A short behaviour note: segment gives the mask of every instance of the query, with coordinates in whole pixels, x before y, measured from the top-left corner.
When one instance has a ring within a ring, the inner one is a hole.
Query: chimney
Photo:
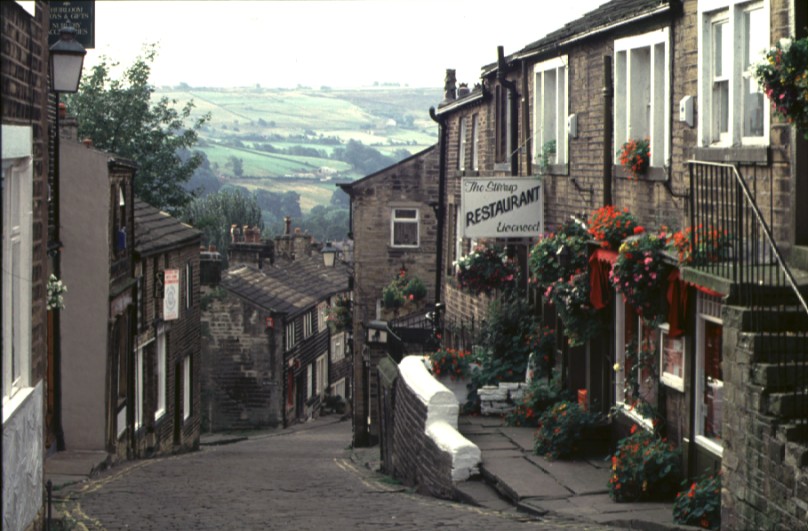
[[[443,103],[449,103],[455,100],[457,95],[456,92],[456,73],[455,69],[447,69],[446,72],[444,88],[444,98]]]
[[[291,218],[290,216],[286,216],[285,218],[284,216],[285,228],[285,235],[291,235]]]

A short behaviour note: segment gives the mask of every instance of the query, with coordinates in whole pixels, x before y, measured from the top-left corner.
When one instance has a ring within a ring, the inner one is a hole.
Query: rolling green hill
[[[183,87],[157,89],[154,96],[175,99],[181,105],[192,99],[195,104],[194,114],[210,113],[210,121],[200,132],[199,148],[208,157],[211,170],[221,185],[228,184],[276,192],[295,191],[301,195],[300,205],[304,213],[319,204],[327,204],[335,188],[333,182],[359,179],[371,171],[349,160],[345,153],[346,145],[352,140],[373,148],[392,162],[430,146],[437,141],[437,126],[428,116],[429,107],[438,103],[442,94],[440,89],[381,87],[355,90],[242,88],[211,89]],[[232,161],[233,157],[240,159],[241,172],[235,172]]]

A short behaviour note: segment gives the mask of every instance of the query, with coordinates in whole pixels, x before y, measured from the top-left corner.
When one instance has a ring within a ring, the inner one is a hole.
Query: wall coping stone
[[[419,400],[427,406],[427,418],[425,422],[427,430],[432,422],[443,421],[457,430],[457,421],[459,413],[459,404],[453,393],[430,374],[424,364],[421,356],[406,356],[399,364],[401,378],[408,386]]]

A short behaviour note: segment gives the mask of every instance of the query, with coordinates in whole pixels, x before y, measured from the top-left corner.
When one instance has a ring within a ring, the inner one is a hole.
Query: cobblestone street
[[[536,517],[514,512],[500,512],[443,501],[415,494],[353,461],[349,447],[351,427],[349,422],[333,422],[327,419],[308,424],[301,428],[259,436],[233,444],[205,447],[199,452],[172,457],[140,461],[118,467],[85,484],[74,486],[61,509],[75,528],[99,529],[178,530],[271,529],[309,530],[378,529],[426,530],[430,529],[497,530],[532,529],[587,529],[580,521]]]

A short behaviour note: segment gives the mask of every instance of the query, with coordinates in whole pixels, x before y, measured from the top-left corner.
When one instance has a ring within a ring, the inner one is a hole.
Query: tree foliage
[[[164,97],[156,101],[151,100],[154,89],[149,83],[151,65],[156,55],[155,45],[149,45],[123,73],[121,79],[111,79],[111,73],[119,64],[104,57],[82,79],[78,92],[67,99],[68,108],[77,116],[80,138],[90,138],[96,147],[134,161],[138,166],[135,181],[135,192],[142,200],[175,214],[193,197],[182,185],[188,181],[201,162],[200,154],[194,153],[184,161],[179,155],[179,150],[191,148],[196,142],[198,129],[209,119],[208,114],[193,121],[190,126],[186,125],[194,105],[192,100],[179,110],[175,101]]]
[[[202,197],[193,199],[182,212],[181,219],[192,225],[203,232],[203,242],[215,245],[220,252],[226,253],[230,242],[230,227],[235,224],[241,227],[245,225],[263,227],[261,212],[254,195],[240,190],[224,189],[218,192]]]

